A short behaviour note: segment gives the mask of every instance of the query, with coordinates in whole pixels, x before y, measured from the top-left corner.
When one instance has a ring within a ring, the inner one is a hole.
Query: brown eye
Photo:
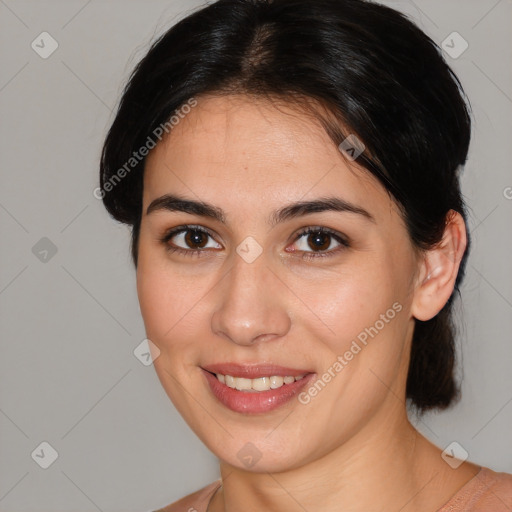
[[[313,259],[317,257],[322,257],[333,256],[341,251],[350,247],[350,243],[345,235],[324,227],[308,227],[298,234],[296,238],[292,249],[287,249],[287,252],[301,252],[303,259]]]
[[[320,232],[310,233],[307,238],[308,247],[315,251],[323,251],[328,249],[331,243],[332,236],[326,233],[318,231]]]
[[[181,251],[181,253],[198,253],[199,251],[204,252],[209,249],[222,249],[222,245],[218,244],[210,233],[202,228],[193,226],[189,227],[185,226],[181,226],[170,231],[160,241],[171,251]]]
[[[202,248],[207,245],[209,235],[201,231],[195,230],[187,230],[184,238],[185,242],[189,245],[190,248]]]

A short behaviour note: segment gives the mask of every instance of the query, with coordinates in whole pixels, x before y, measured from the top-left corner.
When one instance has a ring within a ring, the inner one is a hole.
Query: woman
[[[219,459],[221,479],[161,510],[170,511],[388,511],[509,510],[512,505],[512,477],[462,459],[459,444],[444,452],[419,433],[408,420],[406,401],[418,412],[447,408],[460,394],[454,378],[454,333],[451,314],[452,302],[462,279],[469,246],[458,174],[467,157],[471,126],[461,84],[441,57],[437,46],[404,16],[387,7],[358,0],[278,0],[270,1],[220,0],[181,20],[157,41],[136,68],[126,88],[102,152],[100,195],[113,218],[132,226],[132,256],[136,267],[138,296],[157,375],[171,400],[195,433]]]

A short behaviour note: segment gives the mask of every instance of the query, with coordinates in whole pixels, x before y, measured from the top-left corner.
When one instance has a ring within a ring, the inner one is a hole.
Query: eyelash
[[[328,228],[318,226],[318,227],[311,226],[304,229],[299,232],[293,241],[294,244],[301,238],[306,235],[319,233],[331,236],[335,240],[341,245],[336,248],[328,251],[321,252],[305,251],[301,257],[305,260],[312,260],[318,258],[322,258],[335,256],[339,252],[350,247],[349,240],[340,234]],[[186,225],[174,228],[167,232],[160,238],[160,242],[166,246],[166,250],[172,253],[176,253],[191,257],[201,257],[203,253],[208,252],[206,249],[185,249],[170,245],[169,242],[175,235],[190,231],[196,231],[214,238],[210,232],[201,226],[195,225]]]

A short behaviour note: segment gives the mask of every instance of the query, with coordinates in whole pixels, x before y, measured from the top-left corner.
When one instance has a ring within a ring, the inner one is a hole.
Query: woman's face
[[[405,386],[413,321],[410,314],[419,262],[396,206],[378,181],[343,157],[316,120],[281,104],[279,109],[267,102],[239,96],[198,98],[198,103],[149,154],[146,161],[137,275],[138,294],[147,335],[160,351],[153,364],[165,391],[192,429],[219,458],[236,467],[258,471],[280,471],[301,466],[343,446],[360,446],[392,429],[405,418]],[[240,378],[216,378],[214,373]]]

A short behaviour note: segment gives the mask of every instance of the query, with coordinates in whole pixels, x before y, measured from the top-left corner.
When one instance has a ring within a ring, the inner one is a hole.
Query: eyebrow
[[[300,201],[292,203],[271,213],[269,220],[270,225],[274,226],[285,221],[302,216],[314,213],[329,211],[342,212],[346,212],[359,215],[375,223],[375,219],[368,211],[341,198],[331,196],[308,201]],[[182,198],[171,194],[167,194],[153,200],[148,207],[146,211],[146,216],[157,211],[176,211],[213,219],[226,225],[226,216],[222,209],[203,201],[199,201]]]

